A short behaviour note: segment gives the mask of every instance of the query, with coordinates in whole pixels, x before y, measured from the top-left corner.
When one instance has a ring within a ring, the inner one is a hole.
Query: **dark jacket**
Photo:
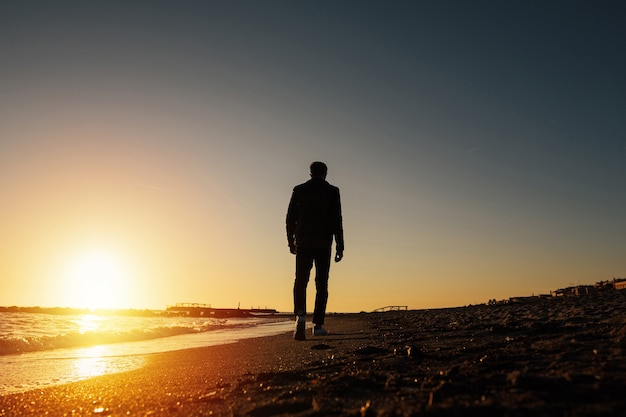
[[[290,245],[294,244],[300,247],[321,247],[330,246],[334,236],[337,251],[343,251],[344,247],[341,206],[339,189],[320,178],[315,178],[297,186],[293,190],[286,217],[286,228],[288,241]]]

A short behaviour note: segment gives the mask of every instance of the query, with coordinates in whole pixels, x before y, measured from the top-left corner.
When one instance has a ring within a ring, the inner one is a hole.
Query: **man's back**
[[[299,185],[294,188],[287,215],[287,224],[288,234],[295,235],[297,247],[320,247],[332,245],[333,234],[337,240],[337,244],[343,246],[341,206],[339,193],[339,189],[320,178],[314,178],[304,183]]]

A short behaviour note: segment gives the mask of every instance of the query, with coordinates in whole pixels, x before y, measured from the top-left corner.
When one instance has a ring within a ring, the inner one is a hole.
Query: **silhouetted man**
[[[339,189],[326,181],[327,167],[323,162],[313,162],[310,167],[310,180],[295,187],[291,197],[286,218],[286,229],[290,252],[296,255],[296,269],[293,293],[294,297],[294,313],[296,317],[296,328],[294,334],[295,340],[305,340],[306,291],[313,263],[315,267],[316,298],[313,319],[313,335],[322,336],[328,333],[323,327],[328,296],[328,283],[333,236],[336,243],[335,262],[339,262],[343,257],[344,245],[340,196]]]

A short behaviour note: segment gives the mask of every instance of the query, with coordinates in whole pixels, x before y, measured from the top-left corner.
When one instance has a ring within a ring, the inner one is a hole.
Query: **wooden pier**
[[[378,312],[397,311],[408,311],[408,306],[404,305],[402,306],[398,305],[395,305],[391,306],[387,306],[376,309],[371,312]]]

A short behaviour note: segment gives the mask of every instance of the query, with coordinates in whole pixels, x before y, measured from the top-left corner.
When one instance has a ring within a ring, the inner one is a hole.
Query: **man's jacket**
[[[330,247],[334,236],[337,251],[343,251],[344,247],[341,206],[339,189],[320,178],[313,178],[305,183],[298,185],[293,190],[286,217],[286,228],[288,241],[290,245],[294,244],[299,247]]]

